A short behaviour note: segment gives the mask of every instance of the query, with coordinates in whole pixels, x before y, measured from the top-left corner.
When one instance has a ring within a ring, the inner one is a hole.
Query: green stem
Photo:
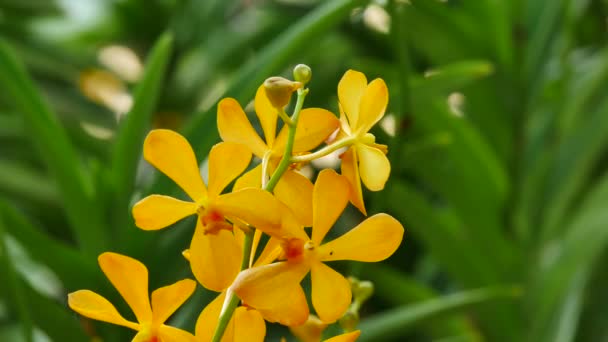
[[[292,159],[293,146],[295,141],[296,129],[299,117],[303,104],[305,98],[308,93],[308,89],[299,89],[297,101],[294,110],[294,112],[291,118],[292,123],[289,127],[288,138],[282,159],[281,160],[275,171],[264,189],[267,191],[272,192],[280,179],[291,163]]]
[[[308,93],[308,89],[298,89],[298,96],[293,115],[286,123],[289,127],[288,138],[283,157],[268,183],[264,186],[264,190],[272,192],[274,188],[288,167],[291,162],[291,157],[294,145],[296,129],[300,112],[303,106],[304,100]],[[239,303],[239,298],[229,289],[228,289],[221,313],[213,337],[212,342],[220,342],[224,334],[226,328],[231,318]],[[247,269],[250,263],[251,253],[254,231],[252,230],[245,234],[243,257],[241,267],[241,271]],[[288,123],[290,120],[291,124]]]
[[[227,292],[226,297],[218,323],[212,339],[213,342],[220,342],[222,337],[233,314],[239,303],[239,298],[229,289]],[[254,232],[252,229],[245,234],[243,256],[241,270],[247,269],[249,265]]]
[[[313,160],[318,159],[327,155],[341,148],[352,145],[356,141],[355,137],[350,136],[339,140],[313,153],[307,154],[306,155],[292,156],[290,160],[291,163],[298,163],[309,162]]]
[[[282,109],[278,110],[278,114],[285,124],[289,126],[289,127],[294,126],[294,123],[292,119],[286,114],[285,110],[281,108]]]

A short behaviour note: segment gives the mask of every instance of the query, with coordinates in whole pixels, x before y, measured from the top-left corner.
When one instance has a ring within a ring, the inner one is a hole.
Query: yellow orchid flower
[[[203,182],[193,150],[185,138],[174,131],[160,129],[151,131],[146,138],[144,144],[144,158],[180,186],[193,201],[189,202],[162,195],[150,195],[134,205],[132,212],[137,226],[145,230],[155,230],[164,228],[189,215],[198,214],[197,226],[190,247],[190,259],[194,275],[204,287],[218,292],[228,287],[240,269],[241,257],[241,249],[232,232],[232,225],[226,219],[234,223],[243,221],[254,226],[280,226],[282,206],[270,193],[257,189],[250,188],[230,193],[221,194],[225,187],[244,171],[250,162],[251,154],[243,145],[225,142],[214,145],[209,154],[209,177],[208,188]]]
[[[314,186],[313,197],[313,222],[311,239],[303,229],[294,229],[265,232],[282,241],[282,248],[284,261],[252,268],[239,273],[231,288],[244,304],[258,310],[266,320],[290,326],[302,324],[308,319],[309,312],[305,296],[299,283],[310,270],[312,285],[312,302],[318,316],[323,322],[334,322],[343,315],[351,302],[351,291],[349,282],[341,275],[325,264],[325,262],[339,260],[351,260],[369,262],[381,261],[390,256],[400,245],[404,231],[402,225],[390,215],[378,214],[368,218],[352,230],[330,242],[322,243],[324,238],[348,203],[350,186],[347,179],[328,169],[320,173]]]
[[[86,317],[130,328],[139,332],[132,341],[137,342],[168,342],[195,341],[194,336],[188,332],[165,325],[164,322],[188,299],[195,289],[196,284],[193,280],[185,279],[168,286],[162,287],[152,292],[150,301],[148,290],[148,270],[141,262],[126,256],[109,252],[99,255],[98,261],[102,270],[133,311],[137,319],[137,323],[129,321],[122,317],[115,308],[108,300],[96,293],[88,290],[79,290],[68,295],[68,304],[71,309]]]
[[[239,306],[235,311],[229,322],[221,341],[222,342],[263,342],[266,334],[266,329],[265,322],[260,313],[254,309],[243,306]],[[199,316],[196,323],[195,332],[196,339],[201,342],[211,341],[218,322],[221,310],[227,293],[224,291],[205,307]]]
[[[278,115],[277,109],[272,105],[266,94],[263,84],[258,88],[254,102],[255,111],[261,125],[264,135],[264,141],[256,132],[239,103],[230,97],[222,100],[218,103],[217,122],[219,133],[223,141],[241,144],[247,147],[253,154],[262,159],[262,163],[247,173],[237,181],[236,189],[250,186],[257,187],[262,187],[262,178],[270,175],[282,157],[287,140],[288,129],[284,126],[277,136],[276,131]],[[318,146],[339,127],[339,120],[329,111],[318,108],[309,108],[301,110],[294,142],[293,153],[297,154],[306,152]],[[291,209],[304,226],[310,226],[312,219],[310,212],[312,185],[306,177],[292,170],[287,170],[273,192],[277,197]]]
[[[338,84],[338,94],[340,113],[341,131],[337,138],[350,137],[355,140],[351,146],[342,156],[341,170],[343,175],[347,177],[351,185],[351,201],[362,213],[366,214],[362,195],[361,180],[370,191],[378,191],[383,189],[391,170],[390,162],[386,156],[388,146],[375,143],[375,137],[368,131],[384,116],[388,101],[388,90],[384,81],[378,78],[368,84],[364,73],[348,69]]]

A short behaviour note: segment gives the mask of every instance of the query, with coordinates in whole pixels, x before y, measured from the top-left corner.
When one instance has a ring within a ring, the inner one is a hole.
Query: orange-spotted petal
[[[383,117],[388,103],[388,90],[384,81],[378,78],[369,83],[361,99],[359,111],[359,116],[357,126],[357,131],[362,132],[367,132]]]
[[[254,264],[255,267],[264,265],[269,264],[278,258],[282,254],[283,250],[281,245],[282,241],[274,237],[270,237],[261,253],[257,259]],[[257,232],[260,230],[256,230],[256,234]]]
[[[174,131],[162,129],[158,129],[150,132],[144,142],[144,158],[151,164],[170,178],[184,190],[194,201],[198,201],[206,197],[207,191],[200,174],[199,166],[194,153],[188,141],[182,136]]]
[[[135,314],[139,323],[151,322],[152,318],[152,312],[149,299],[148,284],[148,269],[140,262],[132,258],[112,252],[105,252],[98,257],[99,265],[106,276],[129,305]]]
[[[311,227],[312,223],[312,203],[313,185],[310,180],[303,175],[293,170],[287,170],[283,175],[277,184],[274,191],[276,198],[287,206],[293,213],[303,226]]]
[[[309,266],[303,263],[280,262],[244,270],[238,275],[231,288],[245,304],[258,310],[266,320],[289,326],[303,324],[307,319],[309,312],[304,292],[299,284],[309,270]]]
[[[348,202],[350,193],[350,189],[348,181],[345,177],[338,175],[334,170],[326,169],[320,172],[315,183],[313,194],[313,219],[312,240],[316,245],[320,244],[327,233],[344,210]]]
[[[361,333],[361,331],[359,330],[355,330],[355,331],[348,333],[347,333],[332,337],[332,338],[324,340],[324,342],[353,342],[357,340]]]
[[[165,325],[161,325],[158,330],[158,334],[161,342],[193,342],[197,341],[194,336],[190,333],[186,331],[173,327]]]
[[[242,144],[249,148],[252,153],[261,158],[268,148],[252,126],[245,113],[238,102],[234,99],[230,98],[225,98],[219,102],[217,114],[217,123],[219,134],[223,141]]]
[[[128,321],[119,314],[116,309],[108,300],[94,292],[87,290],[79,290],[68,295],[68,304],[71,309],[86,317],[93,319],[110,323],[127,327],[132,329],[137,330],[139,325],[135,323]]]
[[[356,149],[359,161],[359,170],[361,179],[367,188],[372,191],[378,191],[383,189],[385,184],[389,177],[391,168],[390,163],[386,155],[378,149],[364,144],[357,144]]]
[[[222,307],[226,296],[226,292],[223,292],[219,295],[203,309],[197,320],[195,328],[195,333],[197,340],[202,341],[211,341],[216,327],[218,322]]]
[[[359,111],[361,100],[367,87],[367,80],[364,74],[360,72],[352,70],[348,70],[343,76],[338,85],[338,95],[339,103],[348,118],[350,128],[355,128],[358,124]]]
[[[302,110],[299,118],[294,141],[293,152],[297,153],[310,151],[318,146],[330,136],[339,126],[339,120],[334,114],[324,109],[318,108],[308,108]],[[282,155],[287,140],[288,132],[287,126],[282,128],[273,147],[274,154]]]
[[[325,322],[330,323],[334,322],[343,316],[351,302],[352,297],[351,293],[350,284],[342,275],[326,265],[320,262],[314,262],[311,268],[312,296],[312,302],[316,312],[320,319]]]
[[[275,231],[280,229],[283,208],[281,207],[280,202],[273,197],[270,193],[260,189],[250,188],[246,188],[241,190],[219,196],[213,205],[224,215],[234,221],[236,219],[241,220],[265,232]]]
[[[167,196],[161,195],[151,195],[144,198],[135,204],[132,211],[136,226],[145,230],[156,230],[164,228],[180,220],[185,217],[196,213],[198,206],[196,203],[183,201]]]
[[[351,260],[367,262],[376,262],[384,260],[394,253],[402,241],[404,230],[402,225],[390,215],[382,213],[370,217],[345,234],[332,241],[320,246],[319,251],[323,261],[342,260]]]
[[[257,90],[254,102],[254,106],[256,114],[259,120],[263,130],[266,142],[268,147],[272,148],[275,139],[278,114],[276,109],[272,105],[266,94],[263,84]]]
[[[242,173],[247,167],[251,160],[251,154],[247,146],[239,144],[227,142],[222,142],[214,146],[209,153],[209,176],[208,189],[209,197],[214,197],[219,196],[226,186]]]
[[[153,316],[153,322],[156,324],[162,324],[191,296],[194,291],[196,286],[196,282],[190,279],[184,279],[173,284],[158,289],[152,292],[151,301]]]
[[[360,176],[359,172],[357,154],[354,148],[350,147],[346,152],[342,154],[341,171],[342,175],[348,179],[350,186],[350,200],[353,205],[357,208],[365,215],[367,215],[363,199]]]
[[[235,237],[232,232],[222,229],[215,233],[206,233],[199,223],[195,231],[190,248],[190,263],[192,271],[198,281],[206,288],[215,291],[221,291],[229,287],[239,271],[242,257],[242,251]]]

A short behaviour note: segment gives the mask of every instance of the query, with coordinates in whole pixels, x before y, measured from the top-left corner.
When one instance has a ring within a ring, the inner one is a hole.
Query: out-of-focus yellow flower
[[[194,152],[185,138],[177,133],[169,130],[152,130],[144,141],[144,155],[145,159],[174,181],[186,192],[193,202],[184,201],[161,195],[151,195],[139,201],[133,208],[133,214],[137,227],[146,230],[155,230],[164,228],[187,216],[194,214],[198,214],[197,226],[190,247],[190,260],[193,272],[198,281],[207,288],[218,292],[228,287],[240,269],[242,250],[232,232],[232,225],[226,219],[234,223],[244,222],[255,226],[278,227],[281,223],[281,205],[272,195],[259,189],[250,188],[226,194],[221,194],[225,187],[244,171],[251,159],[251,154],[247,148],[239,144],[225,142],[214,145],[209,154],[209,183],[207,188],[202,180]]]
[[[229,322],[221,341],[224,342],[263,342],[266,334],[266,328],[264,320],[261,315],[257,310],[243,306],[239,306],[235,311]],[[205,308],[200,314],[195,327],[195,334],[198,341],[211,341],[218,322],[223,303],[227,292],[223,292],[209,304]]]
[[[315,315],[309,315],[308,320],[303,325],[291,327],[289,328],[293,335],[301,342],[320,342],[322,337],[323,332],[327,327],[329,325],[323,322]],[[361,331],[358,330],[335,336],[331,338],[324,340],[324,342],[354,342],[359,336]]]
[[[247,187],[262,187],[262,177],[269,176],[281,159],[287,142],[288,130],[285,126],[277,136],[276,131],[278,115],[277,110],[271,103],[266,94],[264,86],[260,86],[257,91],[254,102],[255,111],[261,125],[264,135],[264,140],[258,135],[238,102],[231,98],[224,99],[218,104],[217,123],[220,136],[224,141],[241,144],[258,157],[262,159],[262,163],[241,177],[235,185],[235,189]],[[329,111],[318,108],[309,108],[301,110],[296,131],[293,150],[295,154],[307,152],[321,144],[326,138],[338,128],[339,120]],[[292,170],[287,170],[275,188],[274,192],[278,199],[287,205],[294,213],[304,226],[311,226],[312,220],[310,213],[312,185],[306,177]]]
[[[324,341],[325,342],[353,342],[357,340],[361,333],[359,330],[358,330],[335,336]]]
[[[317,342],[321,341],[323,331],[327,328],[328,324],[323,322],[315,315],[310,314],[305,323],[301,325],[297,326],[289,327],[289,329],[294,336],[301,342]]]
[[[396,220],[387,214],[377,214],[367,219],[345,234],[323,245],[322,241],[348,203],[350,186],[347,179],[331,170],[323,170],[319,175],[313,190],[313,225],[311,238],[301,229],[287,229],[266,232],[282,242],[282,257],[285,261],[252,268],[240,273],[231,288],[245,304],[258,310],[266,320],[290,326],[303,324],[309,316],[308,306],[300,283],[306,274],[311,270],[312,292],[312,302],[318,316],[324,322],[334,322],[342,316],[351,302],[351,291],[349,282],[340,274],[327,266],[325,262],[337,260],[352,260],[368,262],[380,261],[390,256],[400,245],[403,235],[403,226]]]
[[[114,253],[107,252],[100,255],[98,259],[101,268],[107,277],[131,308],[137,319],[137,323],[126,320],[107,299],[89,290],[79,290],[68,295],[68,305],[75,311],[86,317],[130,328],[138,332],[132,341],[141,342],[170,342],[195,341],[194,336],[188,332],[163,324],[167,319],[188,299],[197,285],[193,280],[185,279],[153,291],[150,300],[148,290],[148,270],[142,263],[129,257]]]
[[[356,138],[355,142],[342,156],[342,163],[341,168],[342,174],[348,178],[351,185],[351,201],[362,213],[366,214],[362,195],[361,180],[369,190],[376,191],[382,190],[389,176],[391,168],[389,160],[386,156],[388,146],[375,143],[375,137],[368,131],[384,116],[388,101],[388,90],[384,81],[378,78],[368,84],[364,73],[352,70],[348,70],[341,79],[338,86],[338,96],[340,108],[341,131],[337,139],[347,136]]]

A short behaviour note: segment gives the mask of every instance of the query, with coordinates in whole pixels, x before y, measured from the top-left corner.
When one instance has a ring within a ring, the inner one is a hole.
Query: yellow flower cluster
[[[263,133],[263,138],[256,132],[239,103],[230,97],[218,103],[217,123],[222,142],[214,146],[208,154],[208,183],[203,182],[194,152],[185,138],[171,130],[152,130],[144,141],[144,158],[183,189],[192,201],[185,201],[162,195],[150,195],[135,204],[132,211],[137,227],[146,230],[162,229],[190,215],[197,215],[196,228],[188,250],[184,253],[199,284],[210,290],[221,293],[199,314],[194,334],[163,324],[195,290],[196,281],[185,279],[153,291],[149,299],[147,268],[138,261],[123,255],[108,252],[99,256],[99,265],[107,277],[135,313],[138,322],[131,322],[122,317],[110,302],[94,292],[82,290],[69,294],[68,301],[71,308],[86,317],[128,327],[138,332],[132,341],[147,342],[197,341],[263,341],[266,333],[265,321],[291,326],[298,336],[305,336],[312,317],[301,282],[310,271],[311,301],[318,321],[323,327],[340,319],[351,305],[352,295],[350,282],[326,264],[335,260],[380,261],[392,255],[400,244],[404,233],[402,224],[387,214],[374,214],[346,233],[330,241],[325,241],[326,236],[349,202],[366,215],[360,182],[373,191],[381,190],[390,175],[390,164],[386,156],[387,146],[375,144],[375,137],[368,131],[383,117],[388,101],[388,90],[383,80],[377,79],[369,83],[363,73],[348,70],[338,85],[340,119],[327,110],[316,108],[302,109],[302,102],[308,91],[304,86],[307,80],[296,82],[274,77],[259,88],[255,97],[255,111]],[[314,184],[296,169],[304,164],[341,148],[346,148],[342,155],[341,175],[330,169],[320,171]],[[291,118],[284,111],[284,107],[295,90],[299,97]],[[355,341],[361,332],[354,330],[326,341]],[[307,341],[320,340],[321,330],[309,334]],[[247,172],[253,156],[262,161]],[[285,122],[282,129],[276,133],[279,117]],[[256,252],[264,240],[263,251]],[[234,182],[231,192],[225,189]]]

